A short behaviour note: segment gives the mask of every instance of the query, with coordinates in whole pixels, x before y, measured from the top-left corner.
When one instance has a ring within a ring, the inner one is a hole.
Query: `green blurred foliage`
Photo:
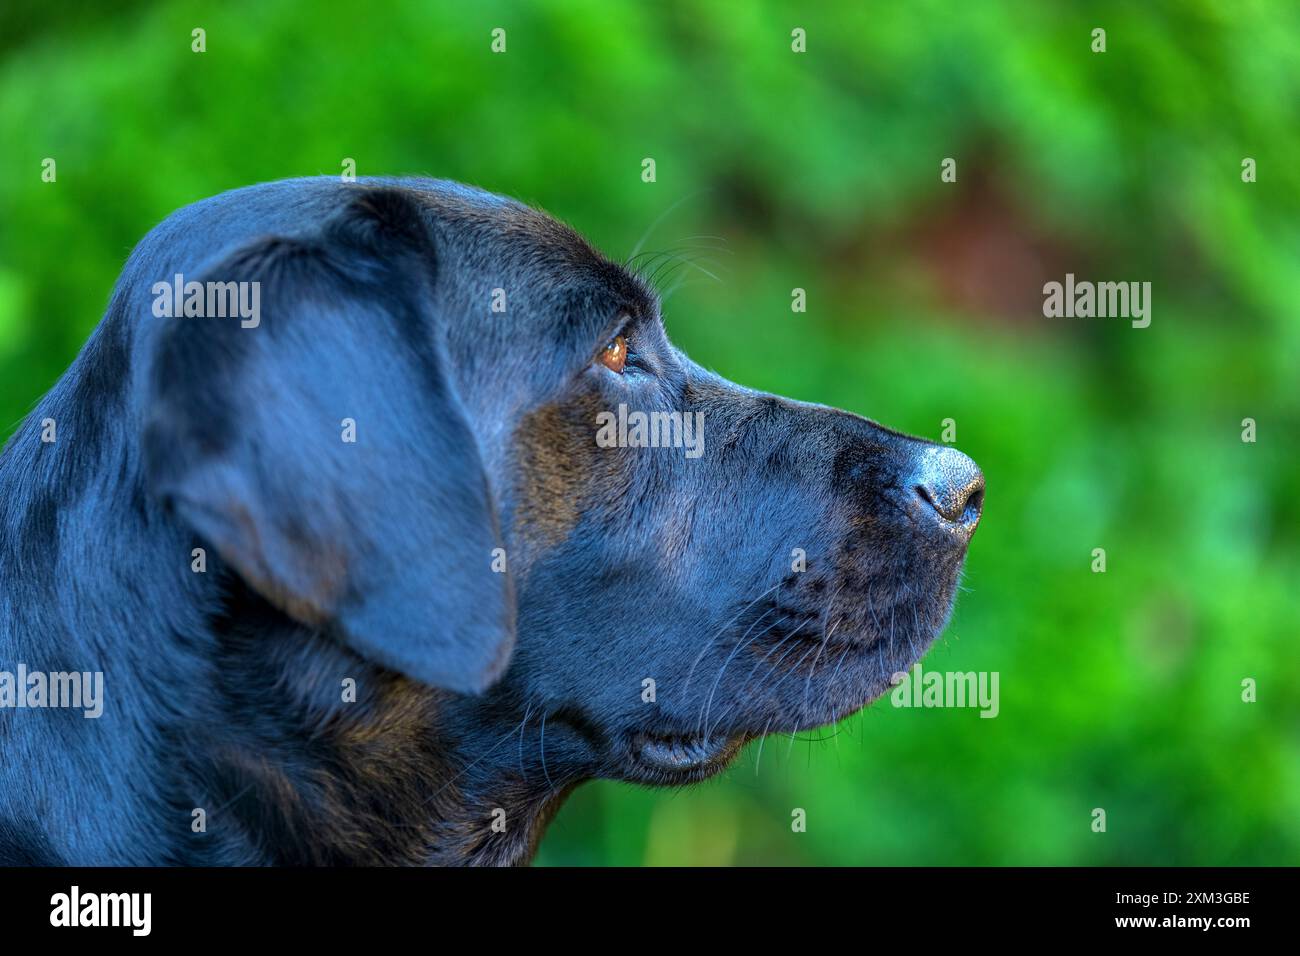
[[[365,174],[425,174],[462,180],[533,202],[572,223],[617,259],[638,245],[685,255],[664,308],[670,335],[699,361],[744,384],[843,407],[933,438],[946,417],[988,476],[987,509],[952,626],[924,661],[927,668],[1000,672],[1001,712],[893,709],[886,699],[828,731],[755,744],[723,778],[679,793],[603,783],[582,786],[556,820],[539,857],[548,864],[964,863],[1300,864],[1300,477],[1294,460],[1300,415],[1300,9],[1288,2],[823,4],[637,3],[292,3],[275,0],[53,5],[9,0],[0,17],[0,418],[9,427],[60,375],[97,321],[129,248],[175,207],[230,188],[279,177],[338,173],[346,156]],[[1041,284],[1071,271],[1082,279],[1152,281],[1153,325],[1140,331],[1121,320],[1043,318]],[[808,289],[808,313],[791,314],[791,288]],[[958,183],[940,183],[940,160],[958,159]],[[507,28],[507,53],[490,53],[489,32]],[[58,160],[58,183],[40,182],[42,158]],[[1090,832],[1092,808],[1107,809],[1108,833]],[[207,53],[191,53],[191,28],[207,29]],[[808,53],[791,52],[790,30],[807,29]],[[1258,420],[1258,443],[1239,440],[1244,417]],[[807,833],[790,832],[792,808],[807,809]],[[1107,573],[1090,572],[1094,547],[1108,550]],[[1107,52],[1091,53],[1091,29],[1107,29]],[[1258,680],[1258,703],[1240,701],[1245,677]],[[1245,156],[1258,161],[1258,183],[1241,182]],[[656,159],[658,182],[641,182],[642,158]]]

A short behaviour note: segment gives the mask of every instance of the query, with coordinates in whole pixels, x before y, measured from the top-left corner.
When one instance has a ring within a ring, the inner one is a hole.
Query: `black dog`
[[[306,179],[245,188],[182,209],[157,227],[132,254],[98,329],[72,367],[10,440],[0,461],[0,674],[0,863],[390,864],[527,862],[551,816],[576,783],[597,777],[680,785],[717,772],[749,739],[834,722],[880,695],[944,627],[983,497],[983,478],[969,458],[846,413],[748,391],[699,368],[667,342],[648,283],[602,257],[569,228],[512,201],[437,181]],[[102,716],[69,707],[69,674],[91,682],[102,671]]]

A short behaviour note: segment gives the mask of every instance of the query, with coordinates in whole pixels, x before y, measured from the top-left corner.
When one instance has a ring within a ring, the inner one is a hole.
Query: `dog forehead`
[[[408,180],[402,184],[419,194],[438,231],[452,245],[487,258],[507,259],[522,265],[534,261],[541,265],[566,264],[572,266],[597,265],[605,260],[577,231],[543,212],[513,199],[447,180]]]
[[[639,278],[598,252],[579,232],[542,211],[511,199],[448,180],[410,180],[407,187],[419,192],[439,241],[437,245],[442,277],[463,287],[459,291],[476,299],[488,310],[559,328],[579,326],[568,331],[596,335],[612,321],[619,310],[653,315],[656,307],[653,294]]]

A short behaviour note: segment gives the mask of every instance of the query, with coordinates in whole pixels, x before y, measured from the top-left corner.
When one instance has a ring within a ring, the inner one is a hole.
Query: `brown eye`
[[[624,371],[627,357],[627,344],[623,335],[619,335],[612,339],[597,359],[609,369],[620,374]]]

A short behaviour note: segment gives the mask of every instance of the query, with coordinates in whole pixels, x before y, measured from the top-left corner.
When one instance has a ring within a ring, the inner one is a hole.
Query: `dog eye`
[[[627,358],[627,344],[623,335],[619,335],[610,341],[598,357],[598,361],[614,372],[621,374],[624,370]]]

